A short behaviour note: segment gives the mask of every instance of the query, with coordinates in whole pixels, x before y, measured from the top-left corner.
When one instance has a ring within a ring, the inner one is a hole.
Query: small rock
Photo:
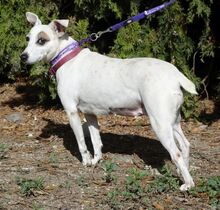
[[[198,127],[202,130],[205,130],[208,126],[209,125],[202,125]]]
[[[133,161],[132,156],[128,155],[120,155],[118,154],[115,159],[116,159],[117,162],[121,162],[134,164],[133,163]]]
[[[146,170],[150,172],[150,175],[155,176],[156,175],[157,176],[161,176],[161,174],[156,168],[152,168],[150,165],[146,165],[145,167],[145,171]]]
[[[24,172],[28,173],[35,168],[33,167],[23,167],[20,169]]]
[[[33,133],[29,133],[26,135],[30,138],[34,137],[33,136]]]
[[[23,119],[23,115],[21,113],[17,112],[16,113],[10,114],[5,117],[7,121],[8,120],[10,122],[16,123],[20,123]]]

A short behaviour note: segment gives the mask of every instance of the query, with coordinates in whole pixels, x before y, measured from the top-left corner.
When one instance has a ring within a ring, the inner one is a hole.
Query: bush
[[[9,0],[5,2],[1,0],[1,6],[0,10],[1,14],[0,23],[0,40],[1,44],[0,53],[0,75],[2,75],[14,79],[21,73],[22,67],[20,61],[20,55],[22,51],[26,45],[25,37],[29,30],[26,19],[25,14],[26,11],[33,11],[41,16],[42,20],[46,21],[58,15],[58,11],[57,7],[54,3],[50,2],[45,3],[45,1],[25,0]]]

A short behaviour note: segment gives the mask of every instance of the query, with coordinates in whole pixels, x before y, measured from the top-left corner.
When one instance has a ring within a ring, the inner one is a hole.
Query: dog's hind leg
[[[95,165],[102,157],[102,143],[99,130],[99,126],[97,121],[97,117],[95,115],[91,115],[85,114],[86,121],[87,121],[90,134],[91,140],[93,145],[94,153],[94,158],[92,160],[92,164]]]
[[[158,93],[148,92],[143,92],[142,97],[143,102],[146,110],[150,119],[152,127],[161,143],[170,154],[172,160],[181,174],[184,180],[184,184],[180,188],[181,191],[185,191],[189,189],[194,186],[193,180],[190,174],[184,159],[183,155],[177,146],[174,137],[174,133],[173,126],[175,123],[178,116],[178,111],[181,104],[182,98],[172,94],[168,91],[161,90],[157,90],[164,93],[162,95]]]
[[[183,157],[185,162],[188,169],[189,171],[189,159],[190,145],[189,141],[188,141],[183,132],[181,128],[180,121],[181,118],[180,113],[176,121],[176,122],[173,127],[174,136],[177,141],[178,141]]]
[[[184,183],[180,188],[181,191],[185,191],[189,189],[194,186],[194,183],[192,178],[189,172],[185,162],[182,154],[178,148],[175,142],[174,137],[172,126],[172,125],[167,122],[164,123],[154,119],[154,117],[150,116],[149,116],[153,128],[157,136],[161,143],[166,149],[169,153],[173,162],[179,170],[184,179]]]

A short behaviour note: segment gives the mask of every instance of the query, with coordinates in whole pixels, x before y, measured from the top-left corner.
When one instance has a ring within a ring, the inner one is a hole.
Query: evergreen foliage
[[[25,37],[29,30],[27,23],[25,19],[25,11],[32,11],[36,13],[41,17],[44,22],[51,18],[55,18],[58,14],[58,10],[56,4],[51,2],[40,1],[30,0],[0,0],[0,41],[1,45],[0,50],[0,74],[14,79],[17,74],[20,74],[21,68],[20,58],[20,54],[26,45]]]

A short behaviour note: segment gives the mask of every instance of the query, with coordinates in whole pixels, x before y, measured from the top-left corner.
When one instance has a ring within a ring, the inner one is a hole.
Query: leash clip
[[[100,31],[96,33],[92,33],[90,36],[90,40],[94,42],[104,34],[107,33],[112,32],[111,27],[103,31]]]

